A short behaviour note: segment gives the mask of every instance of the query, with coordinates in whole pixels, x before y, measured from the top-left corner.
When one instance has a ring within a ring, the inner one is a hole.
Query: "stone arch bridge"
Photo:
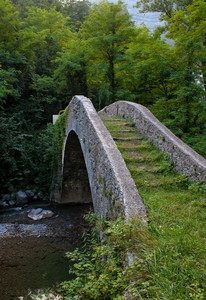
[[[112,218],[123,215],[126,219],[132,216],[137,216],[146,217],[146,211],[141,197],[120,153],[113,139],[101,120],[100,115],[114,116],[118,115],[132,120],[139,131],[150,138],[154,144],[158,146],[161,151],[167,152],[178,172],[186,174],[193,181],[206,179],[206,160],[194,151],[175,136],[162,124],[152,115],[150,111],[141,105],[135,103],[124,101],[118,101],[105,108],[98,114],[89,99],[83,96],[75,96],[68,105],[64,145],[62,153],[62,181],[57,183],[54,179],[51,195],[51,200],[60,203],[86,203],[93,202],[94,211],[100,216]]]

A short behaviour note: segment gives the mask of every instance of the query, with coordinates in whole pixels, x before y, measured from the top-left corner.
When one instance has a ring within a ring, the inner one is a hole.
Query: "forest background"
[[[206,157],[206,4],[204,0],[158,1],[141,0],[136,3],[142,12],[160,12],[164,24],[152,33],[143,25],[136,27],[123,2],[113,3],[104,0],[95,5],[86,0],[79,1],[71,0],[62,1],[56,0],[0,0],[0,181],[1,193],[11,192],[21,189],[37,190],[48,195],[51,183],[53,159],[53,126],[51,122],[52,115],[56,114],[67,106],[73,95],[80,94],[89,97],[97,109],[121,99],[132,101],[142,104],[151,110],[157,118],[167,126],[179,137],[202,155]],[[173,40],[172,45],[167,43],[167,39]]]

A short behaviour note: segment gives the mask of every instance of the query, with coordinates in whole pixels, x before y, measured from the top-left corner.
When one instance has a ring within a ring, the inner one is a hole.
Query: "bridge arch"
[[[65,145],[63,166],[62,183],[62,188],[61,199],[62,203],[66,203],[70,202],[75,203],[88,203],[92,202],[92,199],[90,187],[87,170],[83,154],[79,140],[77,135],[72,129],[68,135]]]
[[[146,213],[144,205],[135,184],[117,147],[110,134],[107,130],[89,99],[83,96],[74,96],[67,108],[67,117],[64,146],[62,157],[62,168],[63,184],[61,189],[55,188],[62,183],[57,183],[51,194],[51,200],[61,203],[74,203],[78,202],[82,203],[89,202],[89,193],[91,190],[91,196],[95,213],[103,217],[115,218],[122,215],[127,219],[132,216],[138,215],[146,217]],[[81,171],[84,178],[81,178]],[[74,162],[77,158],[77,163]]]

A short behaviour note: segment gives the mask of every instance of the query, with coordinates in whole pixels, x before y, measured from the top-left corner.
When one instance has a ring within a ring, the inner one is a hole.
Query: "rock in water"
[[[2,201],[4,202],[8,202],[11,198],[10,194],[4,194],[2,197]]]
[[[40,220],[46,218],[52,217],[55,214],[50,210],[44,210],[41,208],[36,208],[38,209],[33,209],[29,212],[28,217],[31,219],[37,221],[35,220]]]
[[[35,195],[34,192],[33,192],[30,190],[26,190],[25,192],[29,200],[32,200]]]
[[[23,206],[24,205],[28,203],[28,197],[26,193],[22,191],[18,191],[16,194],[16,199],[17,205]]]
[[[10,205],[5,201],[0,201],[0,206],[4,208],[6,208]]]
[[[15,201],[11,200],[9,202],[9,206],[14,206],[15,205]]]

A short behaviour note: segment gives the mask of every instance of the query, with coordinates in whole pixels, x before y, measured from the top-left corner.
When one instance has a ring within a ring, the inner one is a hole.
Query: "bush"
[[[70,273],[76,276],[72,281],[66,281],[59,285],[58,292],[62,293],[68,299],[124,299],[125,293],[133,297],[137,297],[141,294],[147,297],[148,293],[145,288],[149,283],[149,275],[145,270],[145,258],[150,251],[152,244],[151,240],[148,235],[146,226],[138,217],[127,224],[120,218],[114,221],[99,220],[92,212],[86,218],[89,223],[92,231],[84,236],[85,245],[83,251],[77,249],[73,252],[69,252],[65,255],[73,262],[73,267]]]

